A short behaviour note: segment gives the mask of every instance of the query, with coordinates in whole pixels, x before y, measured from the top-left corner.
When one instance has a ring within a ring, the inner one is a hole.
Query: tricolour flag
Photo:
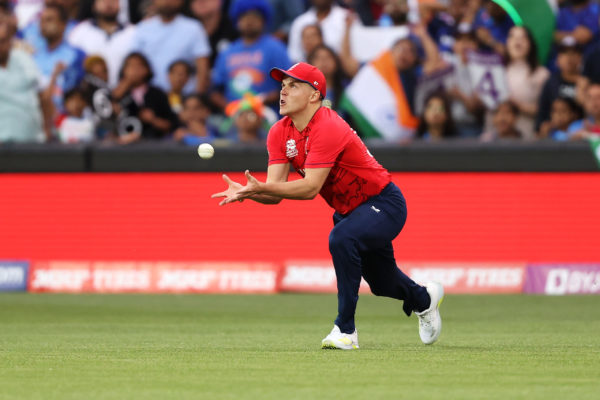
[[[349,113],[359,134],[363,137],[374,138],[382,138],[390,140],[401,140],[412,136],[418,124],[418,119],[413,115],[390,51],[386,51],[374,60],[362,67],[347,88],[340,102],[340,108]]]
[[[545,64],[551,48],[556,21],[556,14],[558,9],[556,0],[492,0],[506,11],[516,25],[521,26],[526,26],[532,33],[538,48],[538,58],[541,64]]]

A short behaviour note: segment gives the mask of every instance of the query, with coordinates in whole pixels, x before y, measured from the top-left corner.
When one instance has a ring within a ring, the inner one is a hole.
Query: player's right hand
[[[219,207],[220,206],[233,202],[238,201],[237,197],[237,192],[244,186],[230,179],[227,175],[223,174],[223,179],[228,186],[227,190],[211,195],[211,198],[220,198],[224,197],[224,199],[219,203]],[[239,201],[244,201],[241,198]]]

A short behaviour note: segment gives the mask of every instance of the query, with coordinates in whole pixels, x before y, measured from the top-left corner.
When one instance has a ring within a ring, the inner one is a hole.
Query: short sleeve
[[[206,32],[200,22],[194,22],[194,32],[192,36],[190,36],[194,38],[194,45],[192,50],[192,54],[193,58],[197,58],[206,57],[210,56],[211,50]]]
[[[326,123],[321,123],[309,136],[309,149],[305,164],[305,168],[322,168],[333,167],[337,158],[342,151],[347,142],[349,137],[344,126],[328,120]]]
[[[275,124],[270,130],[267,137],[267,146],[268,154],[269,158],[268,165],[277,164],[288,163],[289,161],[286,156],[284,152],[284,147],[282,143],[282,129],[280,124]]]

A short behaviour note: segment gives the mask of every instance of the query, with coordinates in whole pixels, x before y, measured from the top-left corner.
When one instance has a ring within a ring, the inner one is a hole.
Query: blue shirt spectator
[[[269,78],[269,72],[272,67],[277,67],[287,69],[291,64],[288,58],[285,46],[279,41],[267,35],[264,35],[255,42],[250,44],[244,43],[241,39],[233,43],[227,50],[220,54],[217,58],[213,76],[213,85],[225,87],[225,96],[228,102],[241,98],[248,91],[255,93],[265,93],[278,90],[280,85],[274,80]]]
[[[86,56],[82,51],[68,44],[63,38],[67,20],[66,12],[59,6],[46,6],[42,12],[40,20],[40,30],[45,42],[32,54],[41,74],[42,85],[51,91],[53,101],[58,110],[62,110],[62,101],[64,93],[78,85],[84,75],[83,62]]]
[[[209,57],[211,50],[205,30],[197,20],[179,15],[184,0],[175,0],[165,1],[154,1],[158,15],[143,21],[139,25],[133,40],[132,51],[143,53],[148,59],[155,74],[152,83],[164,91],[168,91],[170,86],[168,79],[168,68],[174,61],[181,60],[187,61],[190,65],[194,65],[196,70],[196,78],[190,80],[184,89],[184,93],[187,94],[195,91],[202,92],[206,90],[208,84],[209,68]]]
[[[55,48],[50,48],[46,45],[34,54],[34,59],[41,73],[43,85],[47,86],[57,65],[61,62],[64,66],[64,70],[57,76],[56,87],[53,93],[62,99],[63,93],[77,86],[84,75],[83,63],[85,59],[85,54],[80,50],[63,41]]]
[[[453,53],[453,49],[457,28],[457,22],[449,13],[439,13],[428,23],[427,28],[430,35],[438,46],[440,52]]]
[[[514,26],[514,22],[500,6],[494,2],[488,1],[484,7],[480,9],[475,18],[473,26],[478,39],[483,45],[500,54],[504,55],[505,49],[504,47],[506,43],[510,29]]]
[[[41,32],[40,25],[40,21],[34,21],[28,25],[20,32],[19,37],[23,39],[31,47],[34,52],[45,45],[45,40]],[[65,37],[67,37],[73,29],[79,22],[75,20],[68,20],[65,30]]]
[[[260,94],[265,104],[274,105],[279,97],[279,84],[269,77],[270,68],[277,67],[287,69],[291,64],[287,55],[286,48],[282,42],[266,34],[266,28],[269,23],[272,11],[266,0],[237,0],[230,9],[230,19],[235,22],[240,34],[240,39],[236,40],[230,47],[218,55],[213,72],[212,84],[214,89],[211,98],[213,103],[223,109],[227,103],[239,99],[246,93]]]
[[[600,5],[595,2],[591,2],[587,0],[572,1],[570,5],[560,8],[556,23],[556,29],[557,33],[556,38],[560,43],[565,35],[573,35],[579,44],[584,46],[584,54],[588,54],[591,50],[593,41],[598,37],[600,12]],[[582,34],[576,34],[576,29],[579,27],[585,28],[590,31],[578,38],[576,37]]]

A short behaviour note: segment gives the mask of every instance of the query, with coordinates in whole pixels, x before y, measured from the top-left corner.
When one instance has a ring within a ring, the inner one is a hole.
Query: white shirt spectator
[[[119,72],[124,59],[131,51],[136,28],[132,25],[123,28],[110,35],[106,33],[103,29],[99,28],[93,20],[86,20],[77,25],[68,36],[67,40],[72,46],[77,47],[84,51],[88,56],[95,55],[101,56],[107,63],[109,75],[109,86],[113,87],[117,84]]]
[[[531,72],[529,66],[524,62],[515,62],[508,65],[506,71],[507,83],[510,97],[524,104],[537,106],[545,82],[549,76],[549,72],[544,66],[538,66],[536,70]],[[522,114],[518,116],[516,127],[523,135],[524,139],[535,139],[535,117]]]
[[[0,116],[0,143],[8,141],[21,142],[38,142],[43,140],[42,125],[42,117],[39,100],[40,82],[40,73],[32,57],[23,50],[11,49],[6,68],[0,67]]]
[[[319,24],[322,30],[324,43],[333,49],[336,53],[340,52],[343,37],[346,27],[346,19],[348,11],[340,6],[333,5],[328,15]],[[316,11],[312,6],[310,9],[296,18],[291,25],[289,36],[288,51],[288,55],[292,62],[302,62],[306,61],[306,55],[303,50],[301,40],[302,30],[308,25],[319,23],[318,22]]]
[[[207,35],[201,23],[194,19],[179,15],[169,23],[164,23],[159,16],[152,17],[139,23],[134,38],[132,51],[139,51],[147,57],[152,67],[154,75],[153,84],[168,93],[170,86],[168,79],[168,68],[174,61],[185,60],[191,65],[195,65],[196,59],[209,56],[211,51]],[[195,79],[190,79],[183,92],[190,93],[195,90]]]

